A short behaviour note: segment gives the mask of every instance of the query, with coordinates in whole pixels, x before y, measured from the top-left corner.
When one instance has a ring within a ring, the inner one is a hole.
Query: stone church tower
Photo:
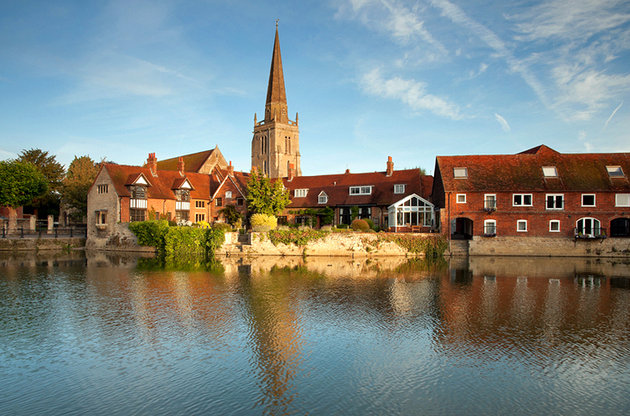
[[[267,94],[264,119],[258,123],[256,115],[254,117],[254,135],[252,141],[252,169],[256,168],[271,178],[288,177],[291,169],[291,176],[301,176],[299,141],[298,114],[296,113],[295,122],[289,119],[281,57],[277,24],[276,29]]]

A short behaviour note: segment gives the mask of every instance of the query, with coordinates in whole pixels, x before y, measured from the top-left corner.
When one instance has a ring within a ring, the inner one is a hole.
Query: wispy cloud
[[[3,160],[12,159],[17,157],[17,154],[7,151],[3,149],[0,149],[0,160]]]
[[[504,132],[510,132],[511,130],[511,128],[507,121],[506,121],[504,117],[497,113],[494,113],[495,118],[500,125]]]
[[[457,120],[462,118],[458,106],[444,99],[426,92],[426,84],[420,81],[405,79],[398,77],[387,79],[383,77],[379,69],[374,69],[362,76],[360,84],[364,92],[385,98],[396,99],[404,103],[414,110],[419,111],[428,111],[441,116]]]
[[[622,107],[623,103],[622,101],[614,110],[610,115],[606,121],[604,125],[603,129],[606,129],[608,125],[612,119],[621,107]]]

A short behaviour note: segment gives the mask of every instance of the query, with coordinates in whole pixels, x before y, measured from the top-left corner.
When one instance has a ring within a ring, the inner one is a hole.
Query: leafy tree
[[[89,189],[97,175],[100,167],[88,156],[75,157],[68,168],[67,174],[63,180],[63,199],[69,206],[77,210],[76,215],[77,219],[84,217],[87,213],[87,196]]]
[[[34,199],[41,196],[47,192],[48,188],[48,183],[45,176],[33,165],[28,163],[15,160],[13,161],[0,161],[0,205],[15,208],[28,204]]]
[[[62,182],[64,175],[64,167],[56,159],[55,155],[49,155],[49,151],[44,151],[40,149],[30,149],[28,150],[23,150],[18,156],[17,160],[21,162],[28,162],[35,166],[44,176],[48,182],[48,192],[26,204],[27,208],[37,209],[42,216],[50,213],[57,214],[60,200],[60,193],[62,186]]]
[[[288,190],[284,188],[282,181],[279,179],[272,183],[269,178],[255,170],[253,170],[249,180],[247,188],[248,193],[247,198],[250,209],[257,213],[269,215],[279,215],[290,202]]]
[[[234,226],[240,218],[242,221],[242,215],[237,211],[235,206],[233,205],[228,205],[219,211],[220,214],[223,214],[228,224]]]

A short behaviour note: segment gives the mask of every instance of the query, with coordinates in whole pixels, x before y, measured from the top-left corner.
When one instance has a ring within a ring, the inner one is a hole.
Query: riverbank
[[[22,252],[43,251],[56,251],[81,248],[84,248],[86,244],[86,239],[83,237],[72,237],[56,238],[52,237],[30,238],[25,238],[13,237],[11,238],[4,238],[0,239],[0,252],[11,252],[18,251]]]

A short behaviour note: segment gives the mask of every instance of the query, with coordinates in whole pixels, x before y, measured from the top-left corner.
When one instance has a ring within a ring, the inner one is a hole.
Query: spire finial
[[[278,29],[278,25],[279,19],[276,19],[276,29]]]

